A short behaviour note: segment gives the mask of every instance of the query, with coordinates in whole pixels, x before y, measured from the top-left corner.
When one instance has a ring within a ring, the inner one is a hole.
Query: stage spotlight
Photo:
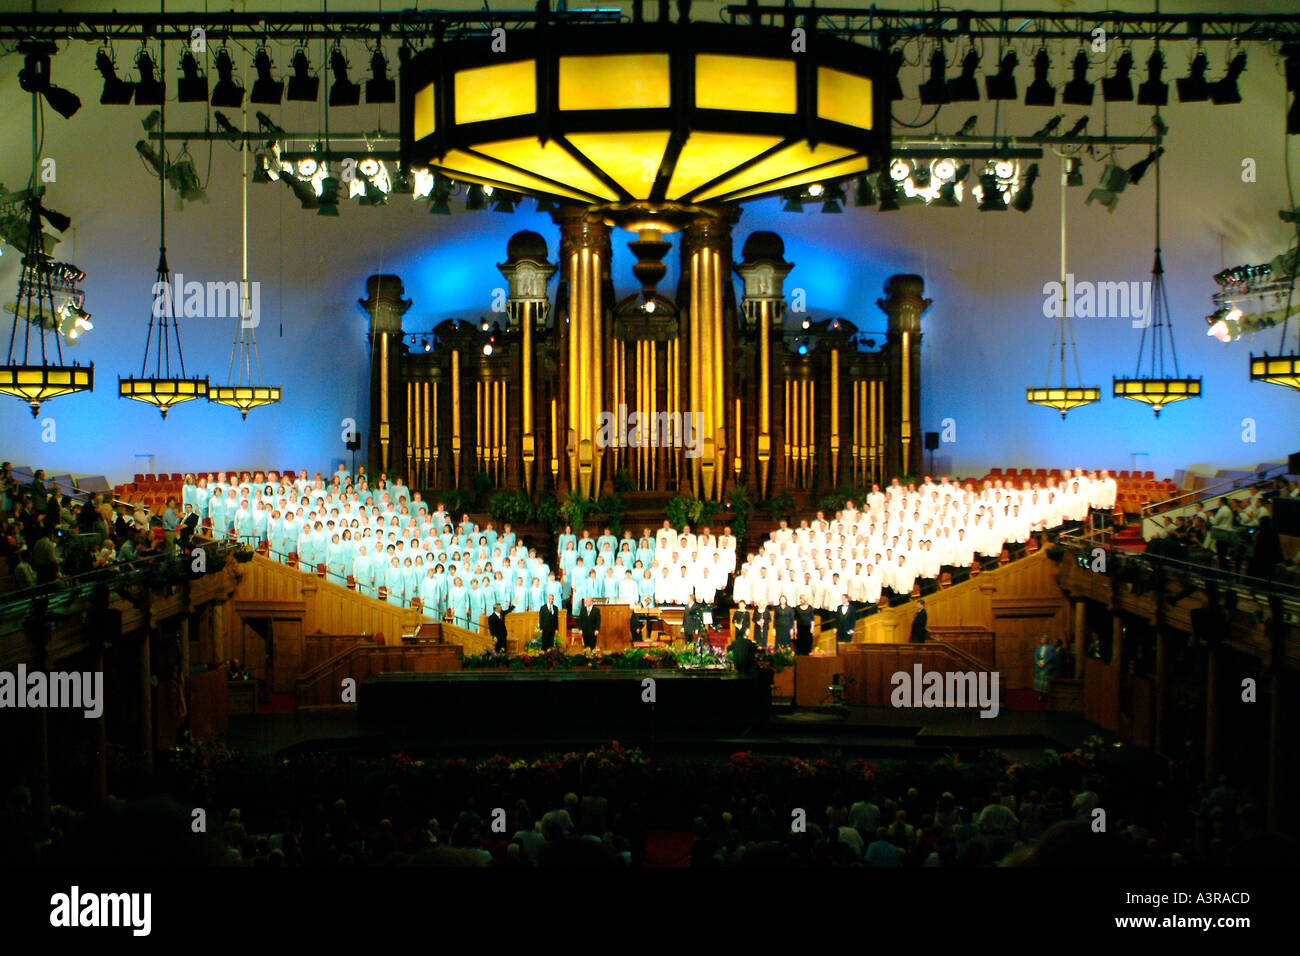
[[[387,64],[381,48],[376,47],[370,61],[372,77],[366,81],[366,103],[395,103],[395,82],[387,74]]]
[[[393,186],[387,167],[379,160],[373,157],[364,157],[356,166],[357,175],[349,184],[349,198],[358,198],[361,205],[373,206],[386,204],[388,195],[392,190]]]
[[[797,351],[800,356],[806,356],[808,353],[808,347],[806,343],[800,342],[797,347]]]
[[[1111,163],[1104,168],[1099,185],[1090,192],[1086,200],[1086,204],[1090,204],[1095,200],[1112,212],[1117,204],[1119,197],[1128,183],[1128,173],[1124,168]]]
[[[1149,167],[1164,153],[1164,147],[1158,147],[1146,157],[1127,169],[1127,182],[1134,185],[1138,184]]]
[[[880,178],[880,199],[879,212],[897,211],[900,207],[897,197],[897,187],[892,177],[885,176]]]
[[[1087,53],[1079,49],[1073,62],[1073,78],[1065,85],[1062,95],[1063,104],[1071,105],[1090,106],[1093,101],[1095,93],[1095,83],[1088,81],[1086,76],[1089,64]]]
[[[492,211],[500,213],[513,213],[517,204],[521,197],[519,195],[507,190],[494,190],[492,197]]]
[[[854,202],[856,207],[863,208],[876,205],[877,199],[875,191],[871,183],[870,177],[864,175],[858,178],[855,184],[855,198]]]
[[[1114,75],[1102,78],[1102,87],[1103,97],[1106,102],[1131,102],[1133,98],[1133,91],[1130,73],[1133,63],[1133,58],[1130,50],[1124,48],[1116,62]]]
[[[1067,159],[1065,183],[1066,187],[1077,187],[1083,185],[1083,177],[1081,169],[1081,160],[1076,157],[1071,157]]]
[[[806,331],[810,329],[811,323],[809,319],[804,319],[801,323],[801,328]]]
[[[211,102],[214,107],[237,109],[242,106],[246,89],[233,78],[233,62],[228,50],[223,47],[217,52],[214,66],[219,78],[214,86]]]
[[[260,111],[256,111],[255,116],[260,130],[277,139],[282,139],[287,138],[287,134],[285,130],[277,125],[268,115]]]
[[[309,181],[289,176],[281,178],[299,201],[302,209],[315,209],[319,207],[319,202],[315,191]]]
[[[177,81],[177,94],[179,102],[206,102],[208,98],[208,81],[207,76],[199,71],[198,63],[192,52],[187,51],[182,55],[179,66],[181,74]]]
[[[423,339],[423,349],[426,353],[432,351],[432,344],[429,339]]]
[[[329,88],[328,105],[332,107],[354,106],[358,105],[360,98],[360,86],[349,79],[347,75],[347,61],[342,49],[336,46],[330,54],[330,68],[335,77]]]
[[[892,101],[902,100],[904,97],[898,75],[904,61],[904,53],[900,48],[888,52],[886,56],[886,72],[885,81],[887,85],[887,98]]]
[[[287,100],[292,101],[304,101],[315,102],[318,98],[320,81],[320,77],[310,75],[310,64],[305,50],[300,48],[295,53],[291,61],[291,66],[293,74],[288,81]]]
[[[1217,105],[1226,105],[1237,104],[1241,102],[1241,98],[1238,87],[1238,79],[1245,69],[1246,65],[1246,55],[1245,51],[1240,51],[1233,57],[1228,66],[1225,76],[1211,85],[1210,93],[1212,102]]]
[[[1139,86],[1137,104],[1147,106],[1165,106],[1168,101],[1168,84],[1163,80],[1161,75],[1165,64],[1163,56],[1158,50],[1154,50],[1147,62],[1148,79]]]
[[[213,115],[216,126],[233,143],[240,142],[242,137],[241,131],[220,111],[214,111]]]
[[[1029,211],[1032,206],[1034,197],[1032,187],[1039,174],[1039,168],[1037,163],[1032,163],[1025,172],[1023,181],[1012,202],[1012,206],[1018,211],[1023,213]]]
[[[986,97],[990,100],[1015,100],[1018,96],[1014,71],[1018,63],[1018,57],[1014,50],[1009,50],[1003,57],[999,64],[997,74],[986,75]]]
[[[319,197],[319,207],[317,211],[317,215],[339,217],[338,204],[340,183],[337,178],[326,175],[321,181]]]
[[[1300,44],[1289,44],[1283,47],[1286,82],[1286,89],[1292,93],[1292,102],[1287,114],[1286,132],[1290,135],[1300,134]]]
[[[1046,49],[1040,48],[1034,58],[1033,66],[1034,78],[1027,90],[1024,102],[1028,106],[1051,106],[1055,104],[1056,89],[1047,79],[1050,68],[1050,58]]]
[[[956,132],[955,136],[962,136],[973,135],[978,121],[977,115],[971,115],[964,123],[960,129]]]
[[[414,167],[410,172],[412,186],[411,191],[412,198],[417,200],[429,197],[433,191],[436,180],[435,173],[426,167]]]
[[[538,197],[536,203],[536,212],[540,214],[550,214],[558,212],[559,208],[558,204],[553,200],[547,197]]]
[[[1086,115],[1080,118],[1062,137],[1064,139],[1073,139],[1082,136],[1085,132],[1089,122],[1089,117]]]
[[[164,84],[156,78],[154,63],[148,51],[142,49],[136,59],[136,64],[140,77],[136,84],[135,105],[162,105],[164,97]]]
[[[491,356],[494,350],[491,343],[488,343],[483,346],[482,350],[483,356]]]
[[[796,189],[783,192],[783,212],[803,213],[802,198],[802,194],[800,190]]]
[[[17,49],[25,54],[24,66],[19,72],[19,84],[24,91],[41,95],[52,108],[66,119],[71,117],[81,108],[80,98],[70,91],[52,84],[50,78],[51,54],[57,52],[55,43],[44,41],[21,41]]]
[[[280,104],[283,96],[284,86],[284,81],[275,79],[272,75],[272,62],[267,49],[263,47],[258,49],[254,56],[254,68],[257,74],[257,78],[254,82],[249,98],[252,103],[276,105]]]
[[[1208,59],[1204,51],[1198,49],[1192,60],[1188,76],[1176,80],[1179,102],[1203,102],[1209,99],[1209,84],[1205,78],[1205,74],[1208,67]]]
[[[821,197],[825,190],[824,186],[820,183],[813,183],[807,187],[807,194],[814,199]]]
[[[1051,136],[1060,125],[1064,118],[1064,114],[1059,114],[1050,120],[1031,137],[1033,139],[1045,138]]]
[[[477,184],[471,184],[468,188],[466,195],[466,209],[469,211],[479,211],[484,209],[486,204],[484,186]]]
[[[946,78],[946,58],[941,45],[933,51],[930,61],[930,75],[928,80],[919,86],[920,101],[924,105],[942,105],[949,101]]]
[[[125,105],[130,103],[134,95],[135,88],[134,83],[122,80],[116,76],[115,65],[106,49],[102,48],[96,54],[96,67],[103,77],[104,85],[100,100],[101,104],[110,105]]]
[[[1006,200],[999,186],[997,174],[989,173],[984,173],[979,176],[980,182],[979,186],[980,192],[978,211],[1004,211],[1007,207]]]
[[[980,59],[978,52],[972,47],[964,57],[959,75],[948,81],[947,87],[948,101],[953,102],[979,101],[980,97],[976,75]]]

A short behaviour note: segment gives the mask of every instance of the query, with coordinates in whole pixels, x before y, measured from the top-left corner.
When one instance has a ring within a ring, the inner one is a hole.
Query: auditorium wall
[[[1192,463],[1206,468],[1248,466],[1294,451],[1295,393],[1247,382],[1247,353],[1277,349],[1277,331],[1227,347],[1204,335],[1215,273],[1223,265],[1266,261],[1283,250],[1289,232],[1276,213],[1285,204],[1281,70],[1253,51],[1239,106],[1177,105],[1166,110],[1164,260],[1182,370],[1205,376],[1205,398],[1172,408],[1158,420],[1140,405],[1112,400],[1071,413],[1068,419],[1024,403],[1024,387],[1045,380],[1053,323],[1043,315],[1043,285],[1057,278],[1059,168],[1050,154],[1042,160],[1031,212],[980,213],[969,195],[962,209],[910,208],[886,215],[847,204],[841,215],[783,213],[775,200],[748,205],[736,229],[736,250],[755,229],[778,230],[793,264],[786,291],[802,290],[811,319],[840,315],[875,333],[885,328],[876,300],[888,275],[919,272],[935,304],[924,318],[922,431],[952,429],[937,457],[938,468],[973,474],[995,465],[1138,468],[1166,475]],[[57,161],[47,203],[73,217],[75,227],[56,252],[86,270],[86,304],[96,328],[67,355],[96,364],[97,391],[49,403],[38,421],[16,400],[0,401],[3,458],[128,481],[133,472],[290,465],[325,471],[348,456],[342,443],[343,419],[366,423],[367,323],[357,304],[367,276],[386,271],[402,276],[413,305],[405,320],[409,331],[421,331],[450,316],[475,318],[490,309],[508,236],[524,228],[543,233],[555,257],[558,231],[528,203],[513,215],[486,212],[441,217],[402,195],[375,209],[344,201],[338,219],[302,210],[285,187],[275,184],[249,185],[249,271],[260,286],[259,341],[264,378],[284,388],[282,405],[253,411],[245,423],[231,409],[197,403],[174,410],[164,423],[153,408],[117,398],[116,376],[139,373],[158,249],[157,188],[134,149],[145,110],[99,106],[91,48],[77,45],[56,60],[57,81],[80,92],[85,106],[66,122],[47,109],[44,155]],[[240,156],[228,143],[189,146],[210,200],[176,211],[168,193],[168,260],[186,279],[230,281],[240,277]],[[1102,169],[1096,157],[1084,162],[1085,187],[1068,190],[1069,269],[1081,281],[1143,281],[1150,278],[1155,175],[1126,190],[1113,214],[1084,201]],[[1132,374],[1140,333],[1126,318],[1075,320],[1083,377],[1108,395],[1112,373]],[[14,187],[28,178],[29,101],[11,72],[0,81],[0,135],[14,147],[0,156],[0,180]],[[183,319],[186,370],[224,383],[228,373],[234,319]],[[944,107],[937,120],[939,131],[953,131],[975,113],[980,131],[993,129],[990,103]],[[1142,134],[1150,115],[1134,105],[1109,106],[1111,132]],[[266,111],[286,129],[315,129],[316,108],[289,103]],[[615,234],[614,267],[620,296],[635,291],[627,234]],[[206,116],[199,105],[169,104],[168,129],[202,129]],[[394,108],[364,107],[345,126],[397,128]],[[20,257],[8,248],[0,259],[0,301],[12,300]],[[1030,134],[1054,111],[1017,108],[1007,130]],[[675,251],[660,290],[675,290],[678,270]],[[1242,159],[1257,163],[1257,182],[1242,182]],[[1145,155],[1135,146],[1118,155],[1125,166]],[[1243,442],[1244,418],[1254,421],[1254,442]],[[1091,110],[1093,131],[1101,129],[1101,106]],[[1066,107],[1067,127],[1080,111]]]

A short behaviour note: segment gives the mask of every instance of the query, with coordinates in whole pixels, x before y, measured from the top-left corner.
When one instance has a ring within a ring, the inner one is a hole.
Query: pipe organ
[[[784,260],[784,243],[772,232],[751,233],[738,262],[732,263],[731,230],[738,214],[733,208],[697,209],[676,221],[636,220],[572,205],[555,214],[560,230],[558,262],[549,262],[546,239],[529,231],[511,237],[500,271],[509,287],[486,317],[446,320],[412,342],[401,329],[410,305],[396,276],[372,276],[360,304],[370,317],[371,370],[369,470],[403,472],[414,487],[429,490],[470,486],[483,474],[492,487],[597,497],[615,487],[665,495],[687,494],[724,501],[731,486],[745,483],[753,500],[886,482],[896,475],[918,475],[921,467],[920,390],[921,315],[929,308],[920,276],[892,276],[878,305],[886,315],[885,331],[868,317],[813,319],[788,307],[783,284],[795,265]],[[640,290],[618,300],[613,289],[611,226],[630,230]],[[682,267],[675,297],[657,291],[674,232]]]

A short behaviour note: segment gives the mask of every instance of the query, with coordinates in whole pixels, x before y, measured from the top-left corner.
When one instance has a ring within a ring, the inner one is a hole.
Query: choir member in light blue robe
[[[602,596],[610,601],[617,601],[619,596],[619,579],[615,574],[614,568],[610,567],[606,569],[605,579],[602,583]]]
[[[393,486],[390,492],[393,501],[399,503],[409,502],[410,498],[410,490],[399,478]]]
[[[475,526],[468,516],[469,515],[462,515],[462,520],[459,526],[459,531],[462,536],[467,536],[475,531]]]
[[[602,534],[597,540],[597,547],[598,551],[603,552],[608,551],[612,553],[617,548],[618,542],[617,538],[611,533],[609,528],[605,527]]]
[[[440,581],[436,575],[435,569],[431,567],[427,570],[425,577],[420,581],[418,593],[422,603],[424,616],[440,621],[443,613],[440,609],[441,601],[441,592]]]
[[[577,564],[578,556],[576,549],[571,545],[559,552],[558,565],[561,575],[567,575],[573,571]]]
[[[538,577],[533,577],[531,581],[531,587],[528,589],[526,610],[534,612],[539,610],[545,599],[545,592]]]
[[[557,606],[563,603],[563,586],[553,572],[548,575],[548,579],[545,586],[545,594],[554,598]]]
[[[327,548],[326,561],[327,571],[331,579],[338,583],[346,583],[347,572],[346,567],[346,550],[339,535],[334,534]]]
[[[208,486],[207,479],[205,478],[199,480],[195,490],[195,501],[196,511],[202,519],[208,519],[208,505],[211,495],[211,491]]]
[[[523,577],[517,577],[512,592],[512,599],[509,606],[515,609],[526,609],[528,602],[528,587]]]
[[[565,531],[557,536],[557,551],[562,554],[572,545],[576,551],[577,536],[572,533],[571,526],[565,525]]]
[[[243,499],[234,515],[234,524],[235,532],[241,544],[255,547],[259,539],[254,518],[247,499]]]
[[[215,489],[209,503],[209,516],[211,520],[214,538],[218,540],[227,537],[230,526],[226,497],[219,489]]]
[[[635,566],[636,558],[635,553],[629,544],[625,542],[621,547],[617,557],[618,564],[625,569],[630,570]]]
[[[440,620],[444,618],[448,608],[448,595],[449,583],[444,565],[440,563],[434,567],[434,580],[436,585],[435,600],[434,606],[436,611],[435,617]]]
[[[341,536],[341,545],[343,552],[343,577],[345,582],[348,577],[353,575],[354,565],[357,545],[352,536],[351,529],[346,529]]]
[[[267,531],[271,509],[269,501],[255,501],[252,510],[255,532],[258,542],[262,541],[267,539]]]
[[[584,578],[575,578],[572,584],[571,591],[571,600],[570,605],[572,614],[576,615],[583,602],[586,595],[588,583],[588,579]]]
[[[411,557],[407,557],[403,563],[402,570],[402,585],[403,595],[408,605],[411,599],[418,594],[419,574]]]
[[[398,559],[394,556],[385,570],[384,583],[387,590],[387,602],[401,607],[404,603],[404,580],[403,569]]]
[[[453,623],[458,626],[467,628],[469,623],[469,593],[460,578],[456,576],[448,592],[448,603],[453,616]]]
[[[585,529],[577,543],[577,549],[579,552],[579,557],[590,563],[597,555],[596,542],[589,537],[588,533]]]
[[[273,540],[271,547],[277,552],[276,557],[281,563],[285,562],[290,552],[294,551],[297,544],[298,526],[293,513],[289,512],[279,522],[277,538]]]
[[[479,581],[476,577],[470,581],[469,596],[469,605],[470,631],[480,631],[480,619],[487,614],[489,605],[487,594],[479,586]]]
[[[316,566],[314,547],[314,537],[310,529],[304,529],[299,532],[296,546],[300,567],[309,572],[314,572]]]
[[[181,500],[182,505],[189,504],[194,506],[196,512],[199,510],[198,503],[199,498],[198,493],[198,487],[193,475],[186,475],[184,483],[182,487]]]
[[[655,583],[651,571],[647,568],[644,572],[643,577],[637,580],[638,598],[642,607],[651,607],[655,606],[654,601]]]
[[[489,522],[488,526],[478,537],[485,542],[489,552],[498,545],[498,533]]]
[[[499,542],[503,548],[507,551],[512,548],[517,544],[517,539],[509,524],[505,524]]]
[[[312,546],[315,565],[327,562],[329,538],[321,521],[316,521],[312,535]]]

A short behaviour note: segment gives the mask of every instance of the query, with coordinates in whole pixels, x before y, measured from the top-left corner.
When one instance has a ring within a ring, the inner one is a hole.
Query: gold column
[[[876,440],[877,424],[879,412],[877,405],[877,382],[871,380],[865,384],[869,398],[868,419],[866,423],[866,435],[868,447],[868,455],[870,472],[871,476],[870,481],[874,482],[876,478],[877,449]]]
[[[743,466],[740,441],[741,429],[741,399],[737,396],[734,400],[734,440],[733,471],[735,476],[735,480],[739,481]]]
[[[713,427],[711,432],[714,442],[714,487],[710,496],[717,500],[722,500],[727,448],[724,372],[727,356],[723,354],[723,285],[721,253],[713,248],[708,252],[709,276],[709,287],[711,296],[712,332],[709,354],[712,369]]]
[[[550,445],[550,467],[553,482],[558,482],[559,464],[558,426],[557,399],[552,397],[550,405],[551,438]]]
[[[886,406],[886,399],[885,384],[882,380],[876,383],[878,407],[876,444],[877,450],[877,465],[880,479],[883,483],[885,476]]]
[[[594,438],[595,421],[604,404],[604,370],[601,350],[603,346],[602,270],[600,253],[593,250],[591,254],[590,280],[591,284],[591,309],[589,314],[590,332],[587,340],[589,373],[594,379],[592,393],[587,404],[588,434],[593,439],[591,457],[591,497],[597,497],[602,478],[601,471],[604,457],[600,449],[595,447]]]
[[[811,407],[812,397],[812,379],[808,379],[803,382],[802,397],[802,413],[804,422],[803,433],[803,453],[801,465],[802,477],[805,488],[809,483],[813,446]]]
[[[407,421],[406,435],[407,439],[405,453],[407,472],[411,482],[415,481],[414,473],[415,449],[417,438],[414,426],[416,419],[416,411],[414,399],[415,383],[408,381],[405,384],[406,395]]]
[[[460,369],[459,350],[452,350],[452,430],[453,478],[453,487],[458,488],[461,468],[461,455],[462,451],[460,413]]]
[[[521,309],[522,337],[522,391],[521,395],[522,417],[522,450],[523,478],[526,491],[531,494],[533,469],[536,453],[533,416],[532,373],[532,350],[533,302],[524,302]]]
[[[831,481],[828,483],[832,486],[837,485],[838,469],[838,460],[840,443],[839,426],[839,354],[838,349],[832,349],[831,356],[830,412]]]
[[[654,489],[657,478],[657,450],[654,443],[658,435],[657,418],[657,343],[651,339],[646,344],[648,379],[646,391],[646,409],[650,417],[651,443],[647,445],[646,452],[649,476],[646,483],[646,489]]]
[[[433,468],[436,472],[439,456],[438,425],[438,382],[426,384],[431,398],[430,407],[430,439]],[[430,484],[436,483],[430,480]]]
[[[911,420],[910,381],[910,332],[904,331],[902,335],[901,400],[901,428],[900,432],[902,449],[902,460],[900,466],[900,474],[908,474],[910,470],[910,448],[912,428]]]
[[[507,451],[506,433],[507,411],[506,383],[503,378],[496,383],[498,397],[496,414],[498,459],[497,480],[501,482],[504,478]]]
[[[382,470],[387,472],[389,464],[390,425],[389,420],[389,365],[388,361],[389,347],[389,335],[385,333],[380,333],[380,379],[380,437]]]
[[[576,251],[570,255],[569,281],[568,356],[567,374],[568,378],[567,428],[566,447],[570,461],[570,481],[573,488],[581,489],[578,460],[578,443],[580,439],[580,383],[583,372],[579,365],[581,317],[582,287],[579,276],[580,254]]]
[[[760,485],[758,491],[758,497],[764,497],[766,492],[771,454],[770,391],[770,303],[765,300],[760,303],[759,317],[760,331],[760,393],[758,402],[759,420],[759,429],[757,439],[757,452]]]
[[[699,286],[699,268],[700,254],[698,250],[692,254],[691,263],[690,294],[689,314],[690,318],[690,337],[687,360],[688,364],[690,395],[687,403],[692,410],[701,406],[700,367],[700,328],[701,316]],[[703,496],[702,483],[702,456],[690,460],[691,477],[692,485],[697,496]],[[689,413],[683,409],[683,415]]]
[[[635,345],[635,377],[636,411],[641,414],[642,427],[645,427],[645,413],[648,406],[648,375],[646,358],[648,350],[648,341],[636,340]],[[638,488],[648,489],[648,442],[643,440],[639,443],[635,456]],[[648,438],[648,432],[638,436],[643,439]]]
[[[479,379],[475,384],[475,461],[477,470],[482,470],[484,462],[483,419],[483,382]]]
[[[791,416],[792,382],[787,378],[784,384],[784,434],[783,451],[785,482],[789,483],[792,479],[792,463],[797,447],[797,430]]]

